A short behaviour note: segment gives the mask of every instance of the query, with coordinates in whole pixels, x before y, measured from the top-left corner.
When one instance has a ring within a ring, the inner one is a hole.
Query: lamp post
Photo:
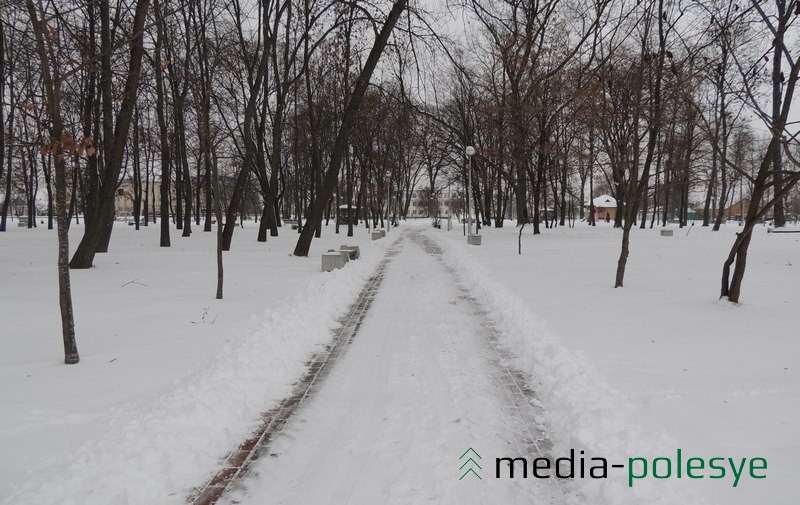
[[[468,160],[468,171],[467,169],[468,181],[466,190],[467,206],[466,204],[467,220],[467,234],[468,238],[472,233],[471,222],[471,202],[470,198],[471,180],[471,158],[476,152],[473,146],[467,146],[465,150]]]

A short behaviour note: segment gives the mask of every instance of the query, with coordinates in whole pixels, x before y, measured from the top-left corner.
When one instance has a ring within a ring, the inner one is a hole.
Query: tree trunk
[[[615,288],[623,287],[624,278],[627,261],[629,255],[630,233],[633,224],[633,220],[627,216],[630,211],[626,209],[626,217],[623,226],[623,232],[621,250],[616,271]],[[631,209],[631,205],[626,208]]]
[[[638,142],[634,147],[635,153],[630,170],[630,175],[625,194],[625,200],[622,204],[624,218],[622,244],[616,272],[615,287],[623,287],[623,283],[627,260],[629,255],[630,233],[637,211],[637,207],[641,193],[646,190],[648,183],[656,146],[661,127],[662,107],[661,87],[662,83],[666,41],[664,29],[664,16],[658,15],[658,26],[659,48],[655,80],[652,93],[653,104],[650,110],[648,126],[648,140],[646,148],[646,155],[643,170],[640,179],[638,174],[639,154]],[[658,0],[658,12],[662,13],[664,0]],[[617,211],[617,218],[620,213],[620,202],[618,202]]]
[[[143,30],[149,8],[149,0],[138,0],[135,9],[135,14],[131,31],[134,35],[131,41],[130,62],[122,100],[117,117],[117,123],[112,135],[112,139],[103,139],[110,144],[110,152],[104,152],[106,159],[102,188],[99,195],[95,219],[92,224],[86,223],[84,235],[70,263],[70,268],[91,268],[95,252],[106,252],[114,220],[114,208],[117,183],[122,163],[124,149],[127,139],[137,94],[141,71],[142,57],[144,52],[143,41]],[[104,112],[110,114],[111,107],[109,103]],[[104,86],[110,90],[111,83],[107,82]],[[103,3],[101,1],[101,11],[104,10]],[[105,50],[111,50],[109,45]]]
[[[49,29],[44,21],[40,24],[33,0],[25,0],[34,34],[37,52],[41,63],[41,69],[47,101],[48,114],[51,122],[50,129],[51,148],[55,150],[55,165],[58,247],[58,268],[59,302],[61,317],[65,364],[76,364],[80,361],[75,334],[69,265],[69,249],[66,204],[66,185],[65,160],[69,153],[66,148],[73,143],[71,135],[67,137],[63,136],[63,127],[60,106],[61,102],[60,79],[50,71],[58,72],[57,61],[54,54],[48,55],[44,40],[44,33]]]
[[[150,196],[150,165],[151,153],[150,144],[148,141],[147,147],[144,151],[145,155],[145,183],[144,185],[142,209],[143,213],[143,223],[146,228],[148,226],[150,213],[149,214]],[[148,122],[148,132],[149,130],[149,120]]]
[[[773,48],[772,91],[772,123],[778,121],[781,113],[783,80],[781,72],[782,62],[781,45],[775,44]],[[782,155],[779,148],[773,161],[774,194],[781,193],[783,187],[782,164]],[[774,209],[774,226],[777,228],[784,227],[786,222],[783,199],[781,198],[775,202]],[[774,0],[777,8],[778,19],[784,18],[786,7],[786,0]]]
[[[169,229],[170,189],[170,155],[169,138],[166,120],[164,79],[161,58],[161,51],[164,39],[164,29],[163,18],[164,14],[160,6],[159,0],[154,0],[154,7],[157,19],[157,39],[155,49],[155,55],[154,68],[156,80],[156,114],[159,127],[160,141],[161,172],[160,193],[160,247],[171,247]],[[153,214],[155,220],[155,210]]]
[[[206,171],[204,189],[205,187],[205,205],[206,209],[205,213],[204,232],[212,232],[212,208],[215,214],[217,209],[212,207],[212,174],[210,172],[210,163],[206,163]],[[198,211],[198,219],[199,217],[200,202],[198,196],[197,207]],[[217,220],[220,226],[223,224],[219,218]],[[200,191],[198,182],[198,194],[199,196]]]
[[[223,231],[223,244],[222,246],[224,251],[229,251],[231,246],[233,232],[236,226],[236,220],[245,193],[245,189],[249,175],[250,168],[244,164],[249,159],[245,152],[245,160],[242,167],[238,173],[234,187],[227,210],[225,217],[225,221]]]
[[[217,246],[216,250],[217,268],[217,276],[216,299],[223,299],[223,282],[224,278],[223,263],[223,226],[222,222],[223,218],[223,214],[221,204],[221,191],[219,181],[216,152],[212,149],[212,174],[214,185],[214,189],[217,196],[214,199],[214,206],[217,219]],[[209,201],[206,205],[210,205]]]
[[[139,148],[138,113],[134,111],[133,138],[133,189],[134,193],[133,198],[133,214],[135,230],[139,231],[142,200],[141,165]]]
[[[188,157],[185,132],[185,118],[184,113],[185,95],[179,97],[175,101],[175,106],[174,111],[176,132],[175,139],[176,160],[176,184],[177,209],[176,219],[178,223],[177,229],[182,229],[182,237],[189,237],[192,231],[191,227],[192,213],[192,202],[193,196],[191,178],[188,162]],[[180,178],[180,184],[177,183]]]
[[[730,302],[739,303],[741,288],[746,266],[746,260],[753,229],[772,207],[790,191],[798,181],[796,177],[773,194],[773,199],[764,203],[762,202],[770,186],[770,175],[774,176],[775,157],[779,154],[800,70],[800,64],[790,61],[787,55],[787,61],[791,62],[789,76],[786,83],[780,113],[772,120],[770,142],[759,166],[757,175],[754,179],[748,210],[743,229],[738,235],[723,266],[720,297],[727,297]],[[783,52],[788,50],[784,42],[784,37],[791,13],[784,13],[778,20],[778,27],[772,44],[776,49],[775,54],[783,58]],[[735,263],[733,275],[730,278],[730,267]],[[782,2],[778,1],[778,7],[781,8]]]
[[[366,91],[373,72],[388,41],[390,35],[396,23],[406,6],[407,0],[396,0],[380,32],[377,36],[366,62],[361,72],[354,88],[348,104],[344,111],[342,121],[331,155],[329,167],[325,174],[323,185],[319,190],[319,194],[309,216],[308,224],[300,235],[294,251],[294,256],[307,256],[316,227],[320,222],[326,206],[331,197],[333,189],[337,181],[342,160],[348,145],[349,136],[359,112],[362,100]]]
[[[5,45],[4,26],[0,18],[0,97],[5,98]],[[0,179],[1,181],[4,171],[5,136],[6,138],[5,120],[4,116],[5,108],[4,104],[0,103]],[[6,216],[4,211],[0,220],[0,231],[5,231],[5,226]],[[3,207],[6,208],[6,203],[8,199],[8,193],[5,194]],[[9,165],[9,182],[11,173]]]

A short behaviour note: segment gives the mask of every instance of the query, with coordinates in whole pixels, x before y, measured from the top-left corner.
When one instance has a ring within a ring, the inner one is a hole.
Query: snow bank
[[[115,409],[105,430],[72,454],[54,455],[44,467],[30,472],[30,478],[4,498],[1,503],[11,505],[96,505],[142,505],[184,503],[190,488],[203,484],[221,464],[221,459],[253,430],[260,414],[290,392],[294,381],[300,376],[310,355],[331,339],[330,330],[338,326],[338,317],[349,306],[384,255],[384,251],[400,234],[395,232],[385,239],[362,246],[361,259],[331,273],[322,273],[300,292],[252,321],[252,329],[233,339],[201,370],[178,381],[168,391],[147,396]]]
[[[626,464],[625,470],[609,468],[608,479],[575,479],[576,493],[570,498],[573,503],[600,505],[645,505],[701,504],[706,503],[677,481],[655,483],[652,479],[638,480],[632,488],[627,485],[627,465],[629,457],[645,457],[674,456],[677,445],[664,433],[646,434],[631,420],[632,406],[599,375],[581,354],[569,351],[550,330],[545,322],[531,312],[520,299],[488,274],[480,261],[465,250],[466,245],[448,240],[437,240],[443,250],[445,263],[455,271],[460,281],[486,309],[496,326],[502,343],[516,358],[516,366],[528,375],[531,385],[544,405],[547,425],[554,445],[552,452],[554,457],[568,456],[571,449],[586,451],[586,460],[592,457],[605,457],[610,464]]]

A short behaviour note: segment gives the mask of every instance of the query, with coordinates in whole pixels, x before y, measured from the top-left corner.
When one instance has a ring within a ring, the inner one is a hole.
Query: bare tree
[[[95,252],[107,252],[115,213],[114,205],[117,183],[122,167],[124,153],[137,95],[144,51],[143,40],[143,31],[149,7],[149,0],[137,0],[131,29],[130,50],[130,60],[119,111],[114,119],[113,114],[112,73],[111,54],[112,50],[111,29],[109,15],[109,0],[100,0],[101,34],[101,62],[100,67],[103,102],[103,149],[105,161],[102,184],[93,214],[85,220],[85,231],[82,239],[76,250],[70,263],[70,268],[91,268]]]
[[[772,66],[772,80],[783,83],[781,96],[777,97],[780,102],[780,113],[776,115],[774,109],[769,114],[761,104],[756,91],[746,79],[748,103],[769,128],[771,136],[754,177],[741,167],[733,167],[753,185],[742,229],[738,234],[723,265],[720,297],[735,303],[739,302],[744,274],[746,269],[747,255],[754,228],[780,200],[790,193],[800,179],[800,170],[781,170],[779,181],[775,176],[775,159],[782,149],[796,169],[800,164],[794,157],[790,147],[798,145],[798,133],[786,129],[797,83],[800,76],[800,63],[797,59],[800,54],[786,43],[795,33],[789,30],[796,27],[796,13],[800,7],[797,0],[786,2],[776,0],[773,10],[769,10],[757,0],[752,0],[752,5],[757,14],[762,28],[768,33],[771,44],[765,53],[781,60],[780,64]],[[744,76],[756,73],[763,62],[763,56],[750,64],[742,60],[734,51],[733,58],[738,71]],[[771,99],[773,106],[776,100],[773,89]],[[767,194],[772,188],[772,195]],[[788,74],[784,74],[783,67]]]
[[[72,134],[64,130],[61,109],[61,94],[62,78],[59,68],[59,55],[56,37],[52,36],[54,27],[45,20],[43,7],[34,5],[34,0],[26,0],[26,5],[35,39],[47,101],[47,107],[50,124],[50,141],[41,150],[55,155],[55,175],[58,239],[58,273],[59,295],[65,364],[77,364],[80,360],[76,342],[69,267],[69,246],[67,220],[66,189],[66,161],[69,157],[81,155],[88,144],[84,139],[76,145]],[[91,152],[87,154],[93,154],[94,147],[90,147]]]
[[[307,256],[315,231],[321,221],[326,207],[331,197],[339,175],[340,167],[349,143],[349,137],[360,110],[361,103],[366,92],[369,82],[397,21],[406,7],[407,0],[396,0],[375,39],[373,46],[356,82],[343,113],[341,122],[331,154],[329,165],[324,175],[317,199],[309,214],[308,223],[301,233],[294,251],[294,256]]]

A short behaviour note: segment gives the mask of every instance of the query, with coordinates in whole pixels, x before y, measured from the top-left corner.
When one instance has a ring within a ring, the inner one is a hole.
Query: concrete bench
[[[356,260],[360,258],[360,248],[357,246],[353,246],[343,245],[340,247],[340,251],[347,251],[349,254],[349,260]]]
[[[673,236],[673,230],[671,229],[661,229],[660,232],[660,236],[670,237]]]
[[[474,234],[470,234],[469,236],[468,234],[468,244],[470,245],[474,245],[478,246],[481,245],[481,235]]]
[[[343,268],[349,260],[350,256],[348,251],[341,251],[329,250],[328,252],[322,254],[321,267],[322,271],[328,272],[337,269]]]
[[[374,231],[372,232],[371,233],[371,237],[373,241],[376,240],[378,240],[384,237],[385,236],[385,232],[383,235],[380,231]]]

